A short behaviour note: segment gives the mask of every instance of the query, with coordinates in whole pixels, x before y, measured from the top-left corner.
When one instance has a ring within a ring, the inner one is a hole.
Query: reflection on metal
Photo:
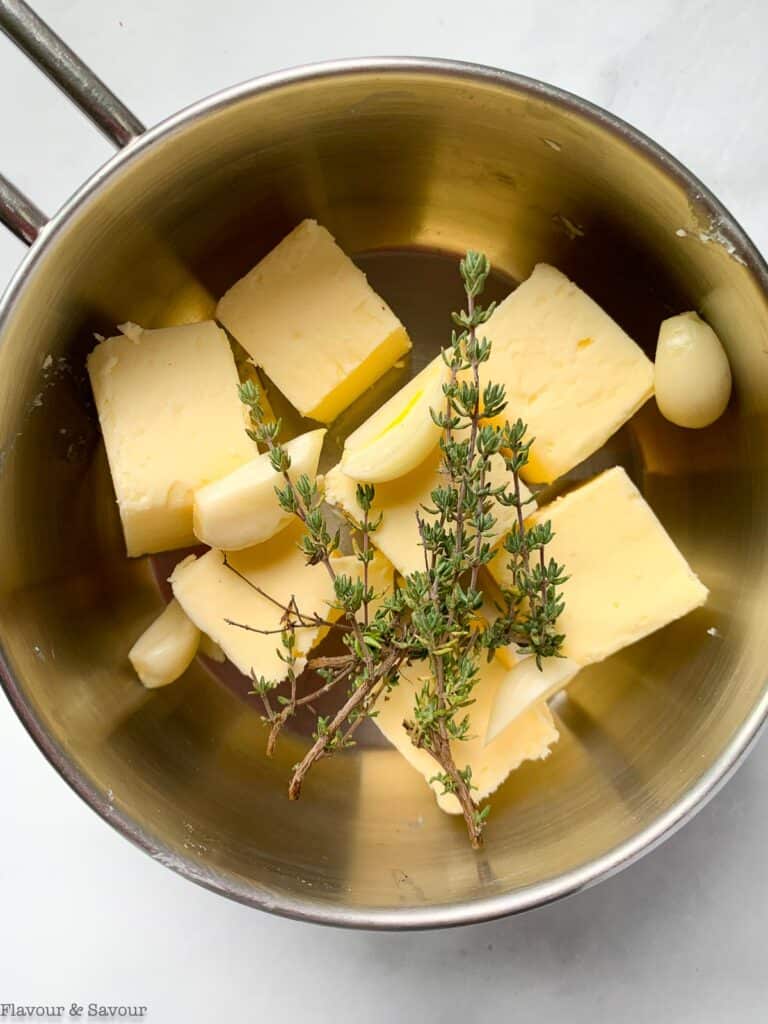
[[[44,226],[47,220],[46,216],[15,186],[0,173],[0,220],[23,242],[29,245],[33,243]]]

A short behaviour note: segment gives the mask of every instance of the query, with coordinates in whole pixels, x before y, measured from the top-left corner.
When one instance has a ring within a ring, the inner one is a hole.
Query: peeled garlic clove
[[[294,517],[279,504],[275,488],[284,484],[282,476],[274,470],[269,454],[265,453],[234,470],[225,476],[196,490],[193,499],[193,530],[198,539],[211,547],[228,551],[240,550],[268,540],[291,523]],[[295,481],[302,475],[315,478],[326,429],[322,428],[304,434],[287,442],[284,447],[291,460],[290,478]]]
[[[199,630],[186,615],[177,600],[173,599],[136,642],[129,653],[129,658],[143,685],[149,689],[166,686],[181,676],[196,655],[201,635]]]
[[[376,483],[389,482],[408,473],[422,463],[439,442],[442,429],[434,423],[430,410],[441,411],[445,403],[443,384],[449,379],[449,371],[442,358],[438,357],[383,405],[347,438],[341,461],[341,469],[348,476],[358,481]]]
[[[657,404],[663,416],[676,425],[689,428],[703,428],[717,420],[726,408],[731,394],[732,378],[727,355],[716,333],[694,312],[686,312],[663,321],[660,328],[655,361],[655,391]]]
[[[486,746],[507,729],[510,723],[528,710],[532,705],[549,699],[569,684],[580,670],[580,665],[565,657],[544,658],[540,669],[533,655],[528,654],[521,657],[502,681],[495,697],[488,723],[485,739]]]

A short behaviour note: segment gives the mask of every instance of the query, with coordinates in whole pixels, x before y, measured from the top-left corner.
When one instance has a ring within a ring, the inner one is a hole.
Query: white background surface
[[[269,1020],[463,1021],[572,1021],[749,1022],[766,1020],[765,920],[768,904],[765,862],[768,748],[764,741],[732,782],[683,832],[629,871],[580,896],[521,918],[444,933],[385,935],[338,932],[281,920],[226,902],[177,877],[135,850],[80,803],[39,754],[5,702],[0,699],[0,1003],[145,1003],[154,1022]],[[251,0],[37,0],[38,9],[148,125],[217,88],[281,67],[324,58],[378,54],[425,54],[481,61],[535,76],[584,95],[637,125],[686,162],[733,211],[764,252],[768,250],[768,206],[766,125],[768,5],[762,0],[560,0],[463,4],[446,0],[387,0],[381,5],[349,0],[288,0],[274,4]],[[0,167],[50,212],[110,153],[107,144],[4,39],[0,39]],[[0,231],[0,285],[24,254],[21,246]]]

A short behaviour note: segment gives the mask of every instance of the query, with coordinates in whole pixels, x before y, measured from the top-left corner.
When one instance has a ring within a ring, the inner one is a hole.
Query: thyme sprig
[[[304,474],[294,480],[290,475],[291,457],[277,439],[281,429],[281,420],[265,421],[258,385],[251,380],[240,385],[240,399],[248,408],[251,425],[247,432],[251,439],[266,447],[273,468],[284,480],[275,490],[281,508],[299,519],[306,529],[299,543],[309,565],[323,564],[332,582],[339,621],[320,620],[332,628],[340,627],[348,654],[332,667],[314,665],[324,684],[314,695],[314,699],[344,680],[348,686],[347,699],[333,718],[317,716],[313,747],[295,767],[289,786],[289,798],[298,799],[305,774],[314,762],[332,752],[350,746],[359,720],[370,713],[381,692],[397,680],[397,668],[405,655],[381,658],[381,651],[393,643],[395,612],[387,603],[371,621],[370,607],[376,596],[368,582],[368,569],[375,553],[369,539],[382,520],[370,517],[374,493],[371,485],[359,485],[356,492],[363,519],[354,524],[361,539],[356,546],[357,559],[362,563],[362,580],[335,571],[332,558],[340,544],[340,531],[330,532],[321,508],[322,496],[317,483]],[[265,704],[267,719],[272,726],[270,752],[274,747],[280,729],[300,705],[294,696],[277,717],[268,704],[268,693],[279,684],[261,677],[254,677],[254,690]],[[283,609],[280,658],[287,663],[295,647],[296,628],[312,623],[314,616],[304,616],[293,601]]]
[[[482,380],[482,369],[491,356],[491,342],[480,333],[495,308],[479,304],[491,268],[485,255],[469,251],[460,264],[467,308],[454,314],[451,341],[441,354],[448,369],[443,407],[430,413],[441,430],[441,482],[430,494],[430,505],[415,511],[425,568],[400,579],[389,594],[376,594],[368,581],[376,534],[383,519],[375,511],[375,487],[360,483],[355,491],[359,515],[349,517],[355,555],[362,566],[357,578],[335,572],[333,561],[340,544],[340,531],[331,532],[323,513],[320,487],[305,475],[292,479],[290,456],[278,440],[281,423],[265,419],[257,384],[250,380],[240,386],[240,397],[250,411],[249,437],[266,448],[273,468],[283,478],[275,493],[282,509],[299,518],[305,527],[300,544],[309,565],[323,564],[333,583],[335,616],[304,615],[293,598],[284,606],[265,595],[282,609],[279,630],[280,638],[290,695],[278,697],[279,711],[270,698],[277,683],[253,675],[254,693],[261,698],[270,728],[267,751],[272,754],[281,729],[297,710],[343,683],[346,688],[343,701],[334,715],[317,715],[311,748],[294,768],[289,785],[289,798],[298,799],[306,773],[322,758],[353,745],[355,733],[366,717],[375,717],[377,704],[398,682],[404,668],[423,663],[411,715],[402,723],[413,744],[429,753],[436,763],[432,781],[458,800],[472,845],[479,848],[490,809],[475,800],[471,765],[461,765],[461,743],[471,737],[471,708],[483,661],[510,644],[534,656],[540,668],[544,659],[558,655],[564,638],[556,629],[564,605],[560,587],[567,577],[562,566],[545,554],[553,535],[550,522],[527,524],[525,508],[532,500],[520,481],[533,443],[523,422],[503,419],[507,404],[504,385]],[[339,631],[347,653],[308,661],[323,685],[299,697],[297,674],[297,630],[323,624]],[[501,602],[489,618],[480,573],[501,547],[508,556],[511,584],[501,590]],[[511,529],[501,535],[497,512],[511,508],[516,512]],[[491,482],[494,461],[507,470],[503,484]]]

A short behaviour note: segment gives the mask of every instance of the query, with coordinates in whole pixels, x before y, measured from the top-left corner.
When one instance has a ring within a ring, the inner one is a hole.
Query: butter
[[[201,633],[199,645],[198,653],[216,663],[223,664],[226,660],[226,656],[221,648],[209,637]]]
[[[298,520],[264,544],[228,554],[228,561],[245,579],[224,564],[224,553],[214,549],[199,557],[186,559],[176,567],[170,578],[174,595],[189,618],[220,647],[228,659],[245,675],[255,674],[276,682],[285,678],[285,665],[278,652],[282,653],[280,632],[265,634],[251,630],[280,630],[282,612],[269,597],[286,607],[293,595],[302,615],[333,619],[337,614],[329,609],[335,595],[329,574],[323,565],[306,566],[306,556],[296,546],[305,529]],[[303,668],[307,654],[327,631],[322,625],[298,629],[296,633],[296,649],[299,656],[298,671]],[[239,623],[252,629],[241,628],[225,620]]]
[[[633,340],[588,296],[553,267],[540,263],[529,277],[499,305],[481,332],[492,341],[491,357],[484,367],[484,379],[504,383],[508,401],[507,419],[521,418],[528,426],[528,437],[535,438],[529,462],[522,472],[528,482],[552,482],[592,454],[614,434],[653,393],[653,365]]]
[[[424,553],[419,536],[416,514],[423,506],[432,507],[431,492],[436,488],[443,485],[444,479],[440,471],[442,453],[437,445],[422,463],[409,473],[392,481],[375,485],[374,514],[383,516],[381,525],[372,535],[372,541],[403,576],[425,568]],[[356,481],[345,474],[339,465],[325,475],[326,500],[356,519],[361,516],[356,501]],[[497,520],[494,531],[497,542],[508,532],[517,516],[516,508],[495,506],[493,512]],[[501,456],[492,456],[489,480],[495,487],[510,479]],[[523,499],[529,497],[529,492],[523,487]]]
[[[238,550],[264,542],[287,526],[294,516],[280,507],[275,488],[284,486],[284,478],[274,470],[268,453],[264,453],[221,478],[196,490],[193,501],[193,529],[197,538],[208,546],[230,551]],[[304,474],[313,480],[316,476],[318,463],[326,429],[319,429],[302,435],[285,443],[284,449],[292,461],[288,473],[293,482]]]
[[[566,635],[561,653],[580,666],[596,662],[652,633],[705,603],[709,591],[697,578],[653,512],[622,468],[616,466],[547,506],[540,508],[527,521],[532,524],[550,519],[555,536],[547,548],[547,555],[564,565],[569,578],[562,588],[566,608],[558,621],[558,631]],[[498,582],[508,584],[507,555],[500,551],[488,567]]]
[[[490,743],[485,742],[490,717],[498,690],[509,670],[498,658],[489,663],[481,661],[480,678],[474,691],[474,703],[466,710],[470,717],[469,740],[452,742],[451,746],[456,766],[461,770],[468,765],[472,768],[473,797],[481,801],[495,791],[511,773],[525,761],[545,759],[559,736],[551,712],[544,703],[537,704],[521,715]],[[442,769],[428,752],[414,747],[403,725],[403,720],[412,720],[415,690],[420,685],[420,678],[428,672],[427,662],[412,664],[386,699],[380,699],[376,706],[377,715],[373,720],[383,734],[418,772],[428,781]],[[453,794],[443,795],[441,785],[434,781],[431,786],[441,809],[449,813],[460,813],[459,801]]]
[[[245,433],[242,407],[237,395],[238,377],[227,337],[212,321],[178,327],[145,331],[135,325],[125,325],[128,333],[102,341],[89,356],[87,363],[124,532],[129,557],[191,545],[196,542],[192,526],[192,502],[194,490],[232,471],[259,453]]]
[[[129,659],[144,686],[149,689],[157,688],[170,684],[182,675],[196,655],[201,637],[199,629],[188,618],[176,600],[172,600],[135,643],[129,653]]]
[[[505,419],[522,418],[528,425],[528,437],[535,438],[523,475],[530,482],[550,482],[595,452],[653,393],[653,365],[642,351],[594,301],[555,269],[542,263],[495,311],[481,332],[493,341],[490,359],[484,366],[483,378],[504,384],[508,401]],[[376,481],[377,506],[397,522],[396,530],[401,536],[410,535],[414,511],[421,504],[429,504],[429,493],[439,482],[436,470],[440,458],[435,450],[423,454],[439,437],[439,430],[432,434],[428,412],[442,384],[443,359],[438,356],[348,439],[340,465],[327,475],[328,500],[357,516],[354,494],[356,480]],[[420,552],[399,559],[385,527],[375,541],[401,572],[424,567]],[[499,483],[510,478],[502,466],[496,476]],[[414,454],[424,457],[417,467],[412,465]],[[378,446],[383,458],[372,458]]]
[[[301,414],[328,424],[411,348],[406,331],[392,311],[368,284],[365,276],[342,251],[327,230],[312,220],[304,220],[244,277],[230,288],[217,305],[217,317]]]
[[[279,632],[259,632],[254,630],[281,630],[282,611],[274,602],[286,607],[292,596],[304,617],[316,615],[330,623],[338,619],[339,611],[333,605],[335,597],[330,575],[322,564],[309,566],[297,545],[305,530],[301,522],[295,521],[267,542],[244,550],[228,553],[227,558],[233,569],[224,565],[224,552],[213,549],[201,557],[189,556],[177,565],[169,580],[175,597],[187,615],[207,637],[203,652],[219,661],[217,648],[245,675],[255,674],[277,683],[286,676],[286,666],[279,656],[283,651]],[[307,655],[328,631],[329,625],[321,624],[296,629],[297,674],[305,668]],[[369,567],[369,582],[378,597],[392,586],[392,567],[377,553]],[[362,573],[361,562],[353,555],[337,555],[331,559],[336,574],[359,578]]]

